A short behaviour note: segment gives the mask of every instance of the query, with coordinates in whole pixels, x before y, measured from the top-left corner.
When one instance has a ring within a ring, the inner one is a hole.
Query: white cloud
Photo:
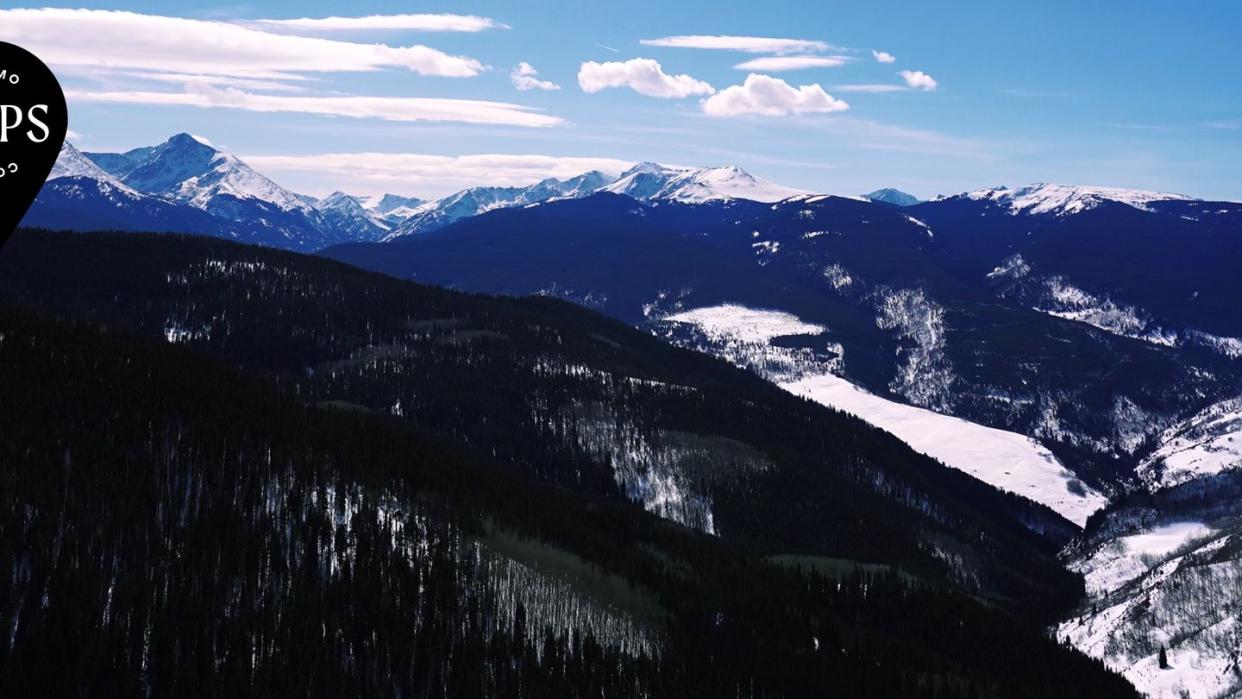
[[[553,82],[537,78],[538,71],[527,62],[522,62],[510,72],[510,78],[514,86],[519,90],[523,91],[534,90],[561,90],[560,86]]]
[[[764,75],[750,74],[742,85],[731,86],[702,101],[703,111],[708,115],[722,117],[749,114],[757,114],[767,116],[782,116],[790,114],[838,112],[849,109],[848,103],[828,95],[819,84],[805,85],[795,88],[782,80]]]
[[[844,84],[840,85],[834,85],[832,90],[842,92],[875,93],[881,93],[905,91],[911,89],[906,86],[891,84]]]
[[[162,83],[171,83],[179,85],[202,83],[219,87],[232,87],[246,89],[288,92],[286,91],[300,91],[305,89],[298,85],[269,80],[212,75],[159,72],[132,71],[122,73],[134,78]],[[286,80],[298,81],[300,76],[291,76]]]
[[[909,87],[928,91],[932,91],[936,89],[938,84],[931,76],[924,72],[918,71],[903,70],[898,73],[905,81]]]
[[[324,178],[324,187],[329,192],[335,183],[346,180],[358,191],[369,189],[374,193],[396,189],[400,191],[416,191],[422,196],[446,194],[470,186],[514,186],[531,184],[547,177],[568,178],[589,170],[599,170],[616,175],[632,165],[630,161],[598,157],[564,157],[541,155],[486,154],[450,156],[404,153],[380,153],[367,152],[311,155],[253,155],[242,158],[249,164],[263,172],[284,172]]]
[[[67,129],[65,139],[71,141],[81,141],[83,136],[79,133],[71,129]]]
[[[875,60],[880,63],[889,64],[893,63],[897,60],[892,54],[882,51],[872,50],[871,52]]]
[[[775,72],[822,67],[837,67],[846,64],[850,59],[844,56],[767,56],[748,60],[733,67],[740,70]]]
[[[227,108],[257,112],[299,113],[408,122],[437,121],[541,127],[559,125],[563,120],[520,105],[500,102],[457,99],[349,96],[300,96],[255,94],[232,88],[221,89],[205,84],[190,84],[184,92],[100,91],[66,90],[66,97],[72,102],[139,104],[209,108]]]
[[[588,93],[595,93],[608,88],[627,87],[647,96],[666,98],[681,98],[693,95],[711,94],[716,92],[711,85],[685,74],[673,75],[666,74],[659,63],[653,59],[637,58],[626,61],[598,63],[591,60],[582,64],[577,78],[581,89]]]
[[[224,22],[198,20],[116,11],[47,8],[0,10],[0,40],[18,43],[55,67],[85,70],[137,70],[283,80],[300,73],[356,72],[403,68],[420,74],[451,77],[471,77],[485,70],[476,59],[451,55],[423,45],[397,47],[276,34]]]
[[[683,35],[641,40],[642,44],[650,46],[741,51],[739,52],[776,54],[807,53],[832,50],[834,47],[822,41],[812,40],[743,36],[715,35]]]
[[[401,14],[397,15],[372,15],[360,17],[339,17],[284,19],[268,19],[254,20],[259,25],[300,30],[319,31],[390,30],[408,30],[438,32],[479,32],[491,29],[508,29],[507,25],[486,17],[452,14]]]

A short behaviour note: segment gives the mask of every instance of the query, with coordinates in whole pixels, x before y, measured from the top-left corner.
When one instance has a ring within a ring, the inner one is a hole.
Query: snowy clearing
[[[827,365],[792,360],[781,365],[796,368],[797,372],[761,373],[787,391],[852,414],[898,437],[912,448],[995,487],[1021,495],[1045,505],[1081,527],[1091,513],[1107,504],[1105,496],[1081,483],[1050,451],[1029,437],[886,399],[868,392],[829,371]],[[771,366],[773,353],[795,354],[793,350],[770,346],[771,339],[784,336],[824,334],[826,328],[803,321],[790,313],[726,304],[690,310],[665,317],[665,321],[693,325],[704,335],[709,346],[701,348],[741,366]],[[763,357],[763,362],[747,361],[748,356]]]
[[[1088,516],[1108,503],[1105,496],[1079,482],[1074,487],[1081,495],[1070,490],[1076,478],[1050,451],[1029,437],[886,399],[868,392],[837,376],[825,373],[782,384],[782,388],[820,403],[852,414],[891,433],[918,451],[1000,489],[1018,494],[1045,505],[1079,526],[1084,525]]]

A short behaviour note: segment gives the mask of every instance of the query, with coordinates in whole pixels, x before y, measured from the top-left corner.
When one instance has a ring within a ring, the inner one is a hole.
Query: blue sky
[[[611,170],[638,159],[685,165],[736,165],[783,184],[821,192],[856,193],[891,185],[925,197],[988,186],[1046,181],[1156,189],[1220,199],[1242,200],[1242,40],[1242,3],[1198,2],[1188,11],[1166,2],[969,4],[804,2],[725,3],[713,2],[540,3],[276,2],[231,5],[166,1],[68,4],[55,13],[0,9],[0,39],[29,47],[50,63],[67,90],[76,144],[84,150],[119,150],[157,142],[185,130],[238,154],[287,187],[321,195],[338,188],[353,192],[437,196],[476,183],[519,183],[596,166]],[[264,20],[345,18],[292,24]],[[891,53],[892,62],[878,61],[873,51]],[[440,17],[393,18],[414,13]],[[541,80],[561,89],[538,89]]]

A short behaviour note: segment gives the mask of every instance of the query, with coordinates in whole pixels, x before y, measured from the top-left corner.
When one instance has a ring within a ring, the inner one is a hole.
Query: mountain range
[[[647,337],[718,358],[825,411],[804,420],[825,425],[843,411],[905,443],[902,458],[955,492],[966,486],[925,464],[937,462],[1025,505],[973,493],[959,501],[897,487],[924,509],[1001,512],[1042,543],[1020,545],[1004,560],[959,540],[917,545],[881,562],[925,574],[919,546],[971,562],[949,574],[975,580],[967,589],[1009,599],[1024,597],[1031,576],[1006,577],[1014,560],[1040,561],[1039,546],[1060,547],[1062,564],[1087,580],[1078,609],[1057,608],[1048,628],[1148,691],[1210,696],[1239,689],[1236,597],[1202,591],[1241,578],[1234,505],[1242,451],[1242,317],[1235,301],[1242,296],[1242,204],[1143,190],[1050,184],[989,188],[922,201],[891,188],[856,197],[815,194],[766,182],[734,167],[688,168],[641,162],[616,177],[596,171],[521,187],[474,187],[434,201],[338,192],[320,199],[293,193],[197,138],[181,134],[158,146],[118,154],[82,153],[67,145],[25,224],[56,229],[181,232],[309,253],[405,280],[489,295],[554,297],[605,315]],[[194,304],[143,297],[116,274],[71,298],[38,262],[84,255],[59,239],[25,248],[32,275],[8,283],[7,296],[110,322],[295,379],[300,391],[417,420],[563,486],[630,499],[650,512],[702,531],[763,540],[849,559],[866,549],[827,550],[788,532],[837,524],[805,517],[818,509],[798,499],[805,468],[780,462],[775,475],[715,482],[669,454],[711,448],[681,442],[689,422],[625,422],[621,403],[561,395],[555,416],[515,396],[499,409],[421,393],[390,354],[423,336],[376,337],[376,329],[411,322],[439,341],[477,348],[480,338],[518,338],[516,326],[472,325],[440,337],[458,315],[399,320],[372,313],[332,321],[338,331],[367,342],[327,350],[296,339],[318,331],[289,320],[302,312],[321,319],[328,310],[303,308],[281,295],[276,316],[243,321],[223,303],[234,292],[271,299],[269,268],[298,279],[325,274],[315,288],[338,288],[342,278],[272,257],[241,257],[230,248],[201,248],[187,261],[170,248],[157,276],[195,278]],[[646,454],[641,463],[621,460],[593,474],[549,452],[512,452],[495,434],[519,435],[549,425],[578,438],[583,453]],[[771,455],[784,448],[740,427],[718,436]],[[592,368],[579,357],[563,364],[610,387],[625,370]],[[888,484],[895,475],[863,453],[854,457],[871,479]],[[227,258],[228,280],[182,268]],[[563,339],[596,322],[577,317],[549,333]],[[418,367],[418,377],[455,376],[451,365]],[[680,387],[677,377],[658,373],[630,379]],[[487,431],[452,422],[452,415],[479,415]],[[718,387],[738,380],[683,366]],[[749,406],[777,404],[738,385]],[[250,333],[248,354],[233,355],[238,332]],[[488,374],[493,384],[521,384],[515,376]],[[516,423],[511,415],[539,414],[536,425]],[[1164,655],[1179,663],[1171,675],[1158,667]],[[755,492],[780,495],[743,508]],[[547,347],[522,360],[538,367]],[[1170,623],[1173,613],[1204,623]]]

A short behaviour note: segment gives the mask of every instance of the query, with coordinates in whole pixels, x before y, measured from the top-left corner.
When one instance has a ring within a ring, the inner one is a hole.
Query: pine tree
[[[1163,670],[1164,669],[1169,669],[1167,654],[1166,648],[1162,645],[1159,652],[1158,660],[1159,668]]]

